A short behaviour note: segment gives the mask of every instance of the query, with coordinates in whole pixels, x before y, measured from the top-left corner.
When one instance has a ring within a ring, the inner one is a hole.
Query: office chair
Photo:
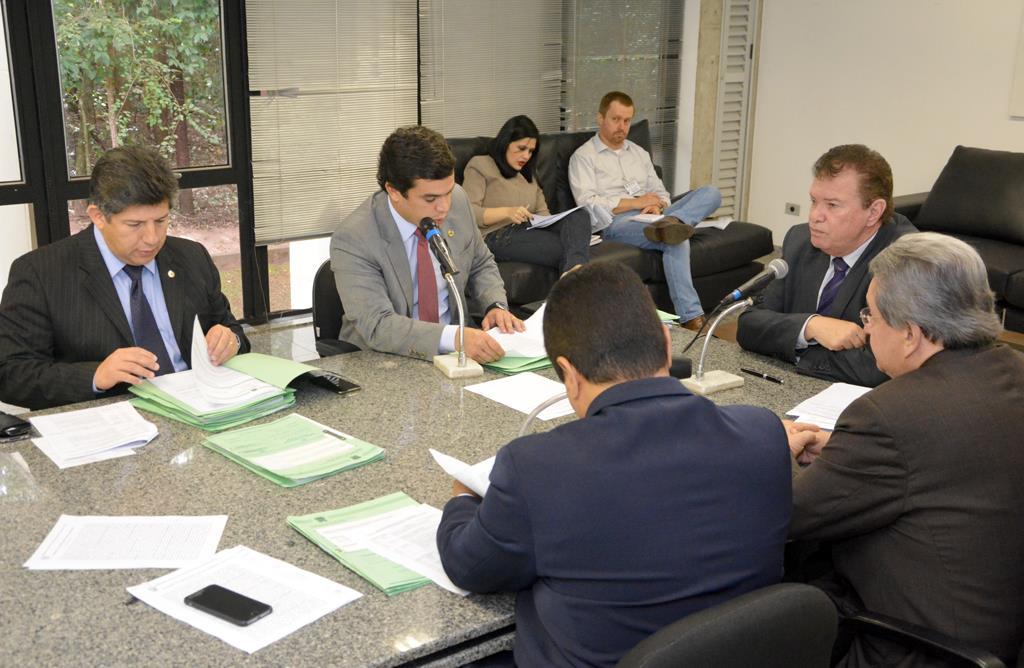
[[[748,668],[753,665],[762,668],[827,668],[837,628],[837,612],[831,601],[821,590],[809,585],[794,583],[783,583],[760,589],[691,615],[669,625],[639,643],[617,663],[618,668]]]
[[[359,351],[358,347],[352,344],[338,339],[344,310],[338,295],[330,260],[326,260],[319,268],[314,278],[312,300],[312,314],[316,351],[322,357],[338,354]]]
[[[941,658],[952,665],[974,666],[978,668],[1005,668],[1004,662],[986,650],[974,647],[938,632],[912,623],[868,610],[862,610],[843,619],[844,627],[859,635],[867,635],[885,639],[905,647],[923,651],[933,656]],[[1024,646],[1022,646],[1017,666],[1024,667]]]

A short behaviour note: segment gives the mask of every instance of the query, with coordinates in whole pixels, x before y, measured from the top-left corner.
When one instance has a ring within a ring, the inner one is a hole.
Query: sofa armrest
[[[897,196],[893,198],[893,203],[895,212],[905,215],[912,223],[917,216],[929,192],[924,192],[916,193],[905,195]]]
[[[965,665],[971,665],[980,668],[1005,668],[1005,664],[999,658],[984,650],[967,645],[938,632],[898,619],[867,610],[862,610],[853,615],[843,617],[843,624],[859,635],[870,635],[884,638],[902,645],[939,654],[946,658],[958,660]]]

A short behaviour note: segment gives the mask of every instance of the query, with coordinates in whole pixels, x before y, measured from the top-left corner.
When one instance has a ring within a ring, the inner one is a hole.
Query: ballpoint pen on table
[[[761,378],[770,382],[782,385],[785,382],[781,379],[765,373],[747,368],[741,368],[740,371],[749,375]]]

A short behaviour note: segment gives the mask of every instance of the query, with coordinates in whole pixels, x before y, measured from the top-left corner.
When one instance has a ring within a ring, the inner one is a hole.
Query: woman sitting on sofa
[[[488,155],[475,156],[466,165],[463,185],[472,206],[477,224],[489,249],[498,261],[518,261],[552,267],[563,273],[588,261],[591,230],[589,215],[583,208],[577,210],[548,227],[531,230],[529,223],[532,215],[550,215],[544,195],[533,174],[539,143],[539,130],[528,116],[520,115],[509,119],[492,142]]]

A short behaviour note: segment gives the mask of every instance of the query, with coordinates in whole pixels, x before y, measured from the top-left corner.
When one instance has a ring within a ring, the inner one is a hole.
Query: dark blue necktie
[[[159,366],[158,375],[173,373],[174,369],[161,336],[149,303],[144,294],[141,283],[141,278],[144,268],[140,266],[125,265],[123,269],[131,281],[130,296],[129,300],[132,322],[132,327],[136,346],[143,348],[156,355]]]
[[[835,257],[832,261],[834,271],[833,275],[822,290],[816,312],[819,314],[825,314],[831,306],[849,269],[849,267],[841,257]]]

